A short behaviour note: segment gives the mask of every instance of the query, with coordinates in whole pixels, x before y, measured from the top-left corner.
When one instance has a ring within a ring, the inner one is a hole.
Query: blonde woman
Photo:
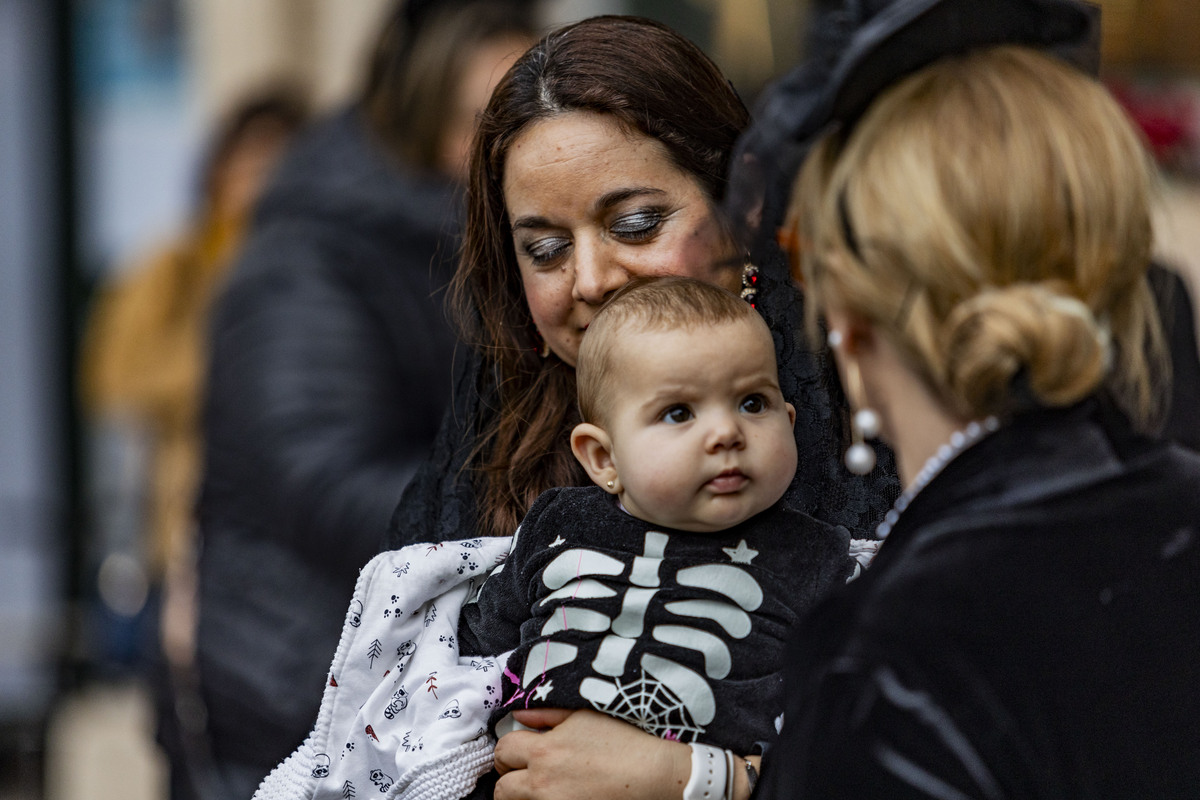
[[[1200,787],[1200,693],[1200,606],[1193,600],[1200,567],[1200,458],[1145,435],[1161,412],[1165,355],[1146,275],[1151,249],[1148,164],[1138,139],[1116,104],[1096,81],[1052,56],[1005,45],[942,58],[879,93],[859,119],[847,122],[816,145],[797,184],[791,223],[803,247],[799,276],[823,317],[861,438],[877,434],[894,447],[904,491],[878,531],[885,540],[870,571],[816,611],[795,639],[783,736],[766,758],[761,797],[1183,797]]]

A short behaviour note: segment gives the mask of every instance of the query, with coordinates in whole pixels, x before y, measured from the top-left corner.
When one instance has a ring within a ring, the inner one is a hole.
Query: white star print
[[[724,552],[728,555],[733,563],[750,564],[759,553],[759,551],[748,548],[746,540],[742,539],[736,548],[722,548]]]
[[[543,701],[552,692],[552,681],[548,680],[534,689],[532,693],[532,699],[538,701]]]
[[[565,541],[561,535],[556,537],[556,539],[550,543],[549,543],[548,547],[553,548],[557,547],[565,543],[566,539]]]

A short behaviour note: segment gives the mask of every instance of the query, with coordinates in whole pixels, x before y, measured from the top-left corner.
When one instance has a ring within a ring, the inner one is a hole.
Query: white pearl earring
[[[851,430],[853,442],[844,455],[845,466],[852,473],[858,475],[867,475],[873,470],[877,462],[876,454],[872,446],[863,440],[876,438],[880,432],[880,418],[876,411],[868,407],[860,407],[853,415],[851,421]],[[847,395],[852,404],[862,400],[864,396],[863,386],[857,362],[851,358],[843,358],[843,366],[847,381]],[[829,345],[832,349],[839,349],[843,342],[843,333],[834,329],[829,331],[827,338]]]

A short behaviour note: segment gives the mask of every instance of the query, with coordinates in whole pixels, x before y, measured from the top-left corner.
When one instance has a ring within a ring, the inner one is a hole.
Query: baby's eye
[[[638,242],[651,238],[663,224],[663,214],[655,209],[643,209],[622,216],[616,219],[610,227],[612,234],[617,238],[625,241]]]
[[[681,405],[676,405],[667,409],[661,416],[662,421],[672,424],[680,424],[689,421],[693,416],[692,412],[687,406]]]
[[[562,237],[545,237],[531,242],[523,243],[520,247],[536,267],[548,266],[561,258],[569,249],[570,241]]]
[[[743,399],[741,403],[740,408],[743,412],[751,414],[759,414],[766,410],[768,406],[766,399],[761,394],[752,394]]]

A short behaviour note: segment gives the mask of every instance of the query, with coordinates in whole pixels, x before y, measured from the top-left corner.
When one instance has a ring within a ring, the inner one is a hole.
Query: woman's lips
[[[740,490],[750,481],[740,470],[732,469],[723,472],[706,483],[707,487],[711,490],[717,493],[732,493]]]

